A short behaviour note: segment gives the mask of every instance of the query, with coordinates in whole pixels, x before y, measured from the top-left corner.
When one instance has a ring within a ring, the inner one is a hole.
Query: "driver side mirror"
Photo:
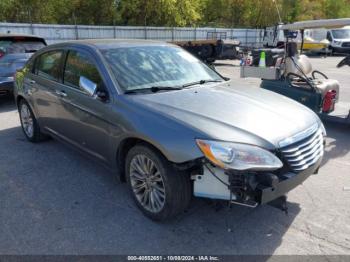
[[[80,76],[79,81],[79,87],[86,92],[91,96],[94,96],[96,94],[97,88],[97,84],[87,78],[83,76]]]

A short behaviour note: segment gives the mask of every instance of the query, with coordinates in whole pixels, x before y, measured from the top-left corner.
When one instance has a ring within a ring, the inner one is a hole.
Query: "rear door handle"
[[[67,95],[65,91],[61,91],[57,90],[56,91],[55,90],[56,94],[62,97],[67,97]]]

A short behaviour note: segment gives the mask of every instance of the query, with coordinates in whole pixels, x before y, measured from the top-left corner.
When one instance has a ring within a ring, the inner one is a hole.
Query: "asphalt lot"
[[[206,201],[195,199],[188,212],[169,222],[163,223],[155,223],[144,217],[134,205],[125,185],[118,182],[112,173],[100,165],[62,144],[53,140],[34,145],[26,141],[20,127],[18,116],[14,103],[9,99],[0,98],[0,254],[201,254],[350,254],[350,128],[339,125],[326,125],[328,133],[326,152],[322,167],[318,175],[311,176],[305,183],[288,194],[289,215],[270,206],[263,206],[253,209],[235,205],[231,210],[222,209],[218,211]],[[314,67],[341,81],[341,100],[350,102],[350,68],[335,69],[335,65],[340,61],[341,57],[312,58]],[[240,79],[237,62],[231,63],[225,61],[223,65],[218,65],[217,69],[224,75],[232,78],[234,82],[240,85],[252,84],[259,85],[259,79]]]

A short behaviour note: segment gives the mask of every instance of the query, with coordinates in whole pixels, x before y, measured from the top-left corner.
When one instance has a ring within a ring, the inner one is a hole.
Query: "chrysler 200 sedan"
[[[193,196],[227,201],[231,204],[238,204],[253,207],[284,197],[286,193],[300,184],[312,174],[317,173],[323,156],[325,130],[318,117],[307,108],[289,99],[265,90],[239,87],[179,47],[161,42],[132,40],[83,40],[52,45],[42,49],[31,58],[23,69],[16,74],[15,95],[24,134],[29,141],[38,142],[50,136],[57,138],[100,160],[112,168],[122,181],[126,181],[136,204],[147,217],[156,220],[163,220],[174,216],[185,210]]]

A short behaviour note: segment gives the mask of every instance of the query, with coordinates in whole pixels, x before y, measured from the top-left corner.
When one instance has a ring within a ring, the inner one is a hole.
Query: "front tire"
[[[146,145],[137,145],[128,152],[126,159],[126,178],[131,193],[136,204],[145,215],[153,220],[159,221],[168,219],[177,215],[185,210],[189,203],[191,198],[191,193],[190,178],[186,173],[176,170],[166,158],[154,149]]]
[[[25,136],[29,141],[34,143],[39,142],[46,139],[48,137],[47,136],[41,133],[40,128],[34,115],[28,103],[23,99],[19,102],[18,110],[19,108],[19,113],[21,125]]]

